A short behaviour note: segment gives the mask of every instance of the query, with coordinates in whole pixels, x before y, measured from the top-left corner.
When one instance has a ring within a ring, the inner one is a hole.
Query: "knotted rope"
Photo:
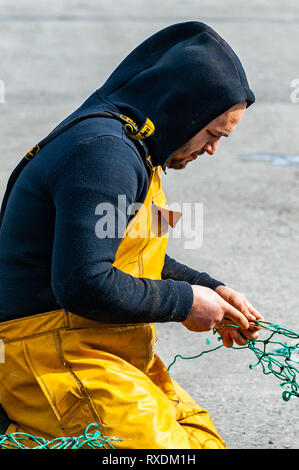
[[[299,354],[299,343],[293,345],[289,345],[285,342],[279,341],[273,341],[273,337],[281,336],[299,340],[299,334],[281,327],[273,323],[262,321],[255,321],[265,330],[270,331],[270,335],[264,340],[247,340],[247,345],[239,347],[232,347],[232,349],[240,350],[241,349],[250,349],[255,355],[258,361],[254,364],[250,364],[248,368],[252,369],[260,364],[265,375],[273,374],[280,382],[280,386],[285,389],[282,393],[282,397],[284,401],[288,401],[293,396],[299,397],[299,387],[297,379],[297,374],[299,374],[299,368],[294,364],[299,364],[299,361],[294,358],[294,355]],[[223,344],[215,348],[203,351],[199,354],[189,357],[184,357],[178,353],[168,367],[168,372],[178,358],[185,360],[198,358],[203,355],[221,348]],[[278,345],[281,347],[270,351],[268,345]],[[226,327],[232,327],[239,328],[237,325],[226,325]],[[214,335],[218,331],[214,329],[213,331]],[[218,340],[223,339],[219,336]]]
[[[120,439],[114,438],[109,438],[102,435],[99,429],[101,427],[96,423],[90,423],[85,429],[83,435],[70,437],[59,437],[51,440],[47,440],[42,437],[34,436],[27,433],[17,432],[0,436],[0,449],[27,449],[32,448],[27,446],[22,442],[30,440],[38,444],[32,449],[71,449],[90,448],[94,449],[103,448],[108,449],[106,448],[116,449],[111,442],[120,441]],[[90,432],[92,428],[94,428],[94,432]]]

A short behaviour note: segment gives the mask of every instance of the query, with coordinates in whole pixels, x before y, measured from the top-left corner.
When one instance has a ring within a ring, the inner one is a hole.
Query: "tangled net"
[[[103,448],[107,449],[108,448],[115,449],[112,443],[114,441],[120,441],[120,439],[102,436],[97,423],[90,423],[85,429],[83,435],[71,437],[59,437],[51,440],[47,440],[42,437],[33,436],[33,435],[25,433],[17,432],[10,434],[0,435],[0,449],[71,449],[90,448],[94,449]],[[37,445],[33,447],[29,447],[22,443],[29,440],[34,441]],[[95,428],[95,432],[90,432],[91,428]]]
[[[299,354],[299,343],[292,345],[287,345],[287,343],[280,341],[273,341],[272,338],[277,335],[283,336],[288,338],[299,339],[299,335],[296,333],[269,322],[261,321],[256,321],[262,328],[272,333],[264,340],[248,340],[246,346],[238,347],[234,347],[231,349],[249,349],[254,353],[258,360],[255,364],[250,364],[248,368],[252,369],[260,364],[264,374],[267,375],[272,374],[280,380],[280,386],[284,388],[282,395],[283,401],[288,401],[293,396],[299,397],[299,385],[297,381],[297,374],[299,374],[299,368],[294,364],[299,364],[299,360],[295,360],[294,355]],[[212,349],[204,351],[197,355],[189,357],[184,357],[178,354],[174,358],[172,362],[168,367],[168,371],[171,368],[178,358],[185,360],[198,358],[204,354],[211,352],[223,347],[223,344]],[[269,350],[269,345],[279,345],[280,348]],[[225,325],[230,326],[238,327],[234,325]],[[221,340],[220,336],[217,340]],[[214,329],[214,334],[217,332]]]
[[[285,389],[282,394],[283,401],[288,401],[293,396],[299,397],[299,385],[297,381],[298,367],[294,364],[299,364],[299,360],[295,360],[294,355],[299,355],[299,343],[291,345],[281,341],[273,340],[273,337],[281,336],[293,339],[299,339],[299,335],[296,333],[269,322],[261,321],[255,321],[265,330],[270,331],[270,335],[266,339],[252,340],[248,340],[246,346],[238,347],[234,347],[231,349],[249,349],[256,355],[257,363],[248,365],[251,370],[260,364],[265,375],[273,374],[280,382],[280,386]],[[103,436],[100,431],[100,426],[96,423],[91,423],[86,428],[83,435],[75,437],[60,437],[48,440],[25,433],[17,432],[9,434],[0,435],[0,449],[70,449],[91,448],[95,449],[102,448],[116,449],[111,442],[122,441],[114,437],[110,438]],[[185,357],[179,354],[175,356],[172,362],[168,367],[168,371],[172,367],[178,358],[185,360],[198,358],[203,355],[221,348],[223,344],[214,348],[204,351],[194,356],[189,357]],[[29,447],[24,444],[28,440],[32,441],[38,445],[33,447]],[[275,350],[272,345],[281,346]],[[236,325],[225,325],[228,326],[238,328]],[[90,432],[91,428],[94,428],[94,432]],[[217,330],[214,329],[213,333],[216,334]],[[270,344],[272,350],[268,349]],[[209,338],[206,342],[210,343]],[[221,340],[220,336],[217,340]]]

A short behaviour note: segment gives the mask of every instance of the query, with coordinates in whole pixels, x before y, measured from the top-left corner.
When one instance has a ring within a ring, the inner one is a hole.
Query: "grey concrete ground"
[[[143,0],[85,0],[51,0],[24,0],[17,2],[0,0],[0,78],[5,84],[5,103],[0,104],[0,179],[2,196],[8,175],[26,151],[47,133],[100,85],[122,58],[143,39],[169,24],[190,20],[204,21],[216,29],[239,54],[258,102],[249,109],[233,135],[221,143],[215,158],[204,157],[193,163],[184,171],[169,171],[163,182],[169,201],[204,202],[204,239],[201,249],[185,250],[182,240],[170,240],[168,253],[183,262],[207,272],[245,294],[267,320],[298,332],[299,230],[298,226],[299,166],[276,166],[266,162],[244,160],[240,156],[245,153],[268,153],[299,154],[298,126],[299,106],[291,101],[291,81],[299,78],[298,48],[299,40],[299,3],[295,0],[253,0],[249,2],[233,0],[168,0],[147,2]],[[253,353],[247,350],[237,351],[223,348],[198,359],[184,362],[180,360],[172,367],[173,377],[179,381],[201,405],[209,410],[218,430],[230,448],[299,448],[298,398],[293,398],[288,402],[283,401],[278,380],[272,376],[264,376],[259,368],[249,369],[249,364],[256,362]],[[166,364],[170,363],[175,354],[194,355],[214,345],[207,346],[206,337],[214,340],[213,335],[191,333],[179,324],[159,324],[157,350]]]

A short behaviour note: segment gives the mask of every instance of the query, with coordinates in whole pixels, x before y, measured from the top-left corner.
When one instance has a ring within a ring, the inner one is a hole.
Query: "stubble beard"
[[[180,169],[184,169],[190,161],[193,161],[193,159],[188,159],[192,154],[189,147],[187,145],[186,148],[182,147],[182,149],[180,150],[175,152],[170,158],[168,164],[167,162],[167,167],[170,168],[179,170]],[[201,149],[200,151],[196,152],[197,155],[201,155],[205,153],[205,150]],[[184,155],[185,153],[185,158],[176,157],[176,155]]]

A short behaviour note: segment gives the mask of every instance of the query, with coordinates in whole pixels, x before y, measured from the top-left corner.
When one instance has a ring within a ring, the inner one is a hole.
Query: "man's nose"
[[[204,146],[204,150],[210,155],[214,155],[218,146],[219,142],[219,140],[216,141],[212,143],[208,143]]]

